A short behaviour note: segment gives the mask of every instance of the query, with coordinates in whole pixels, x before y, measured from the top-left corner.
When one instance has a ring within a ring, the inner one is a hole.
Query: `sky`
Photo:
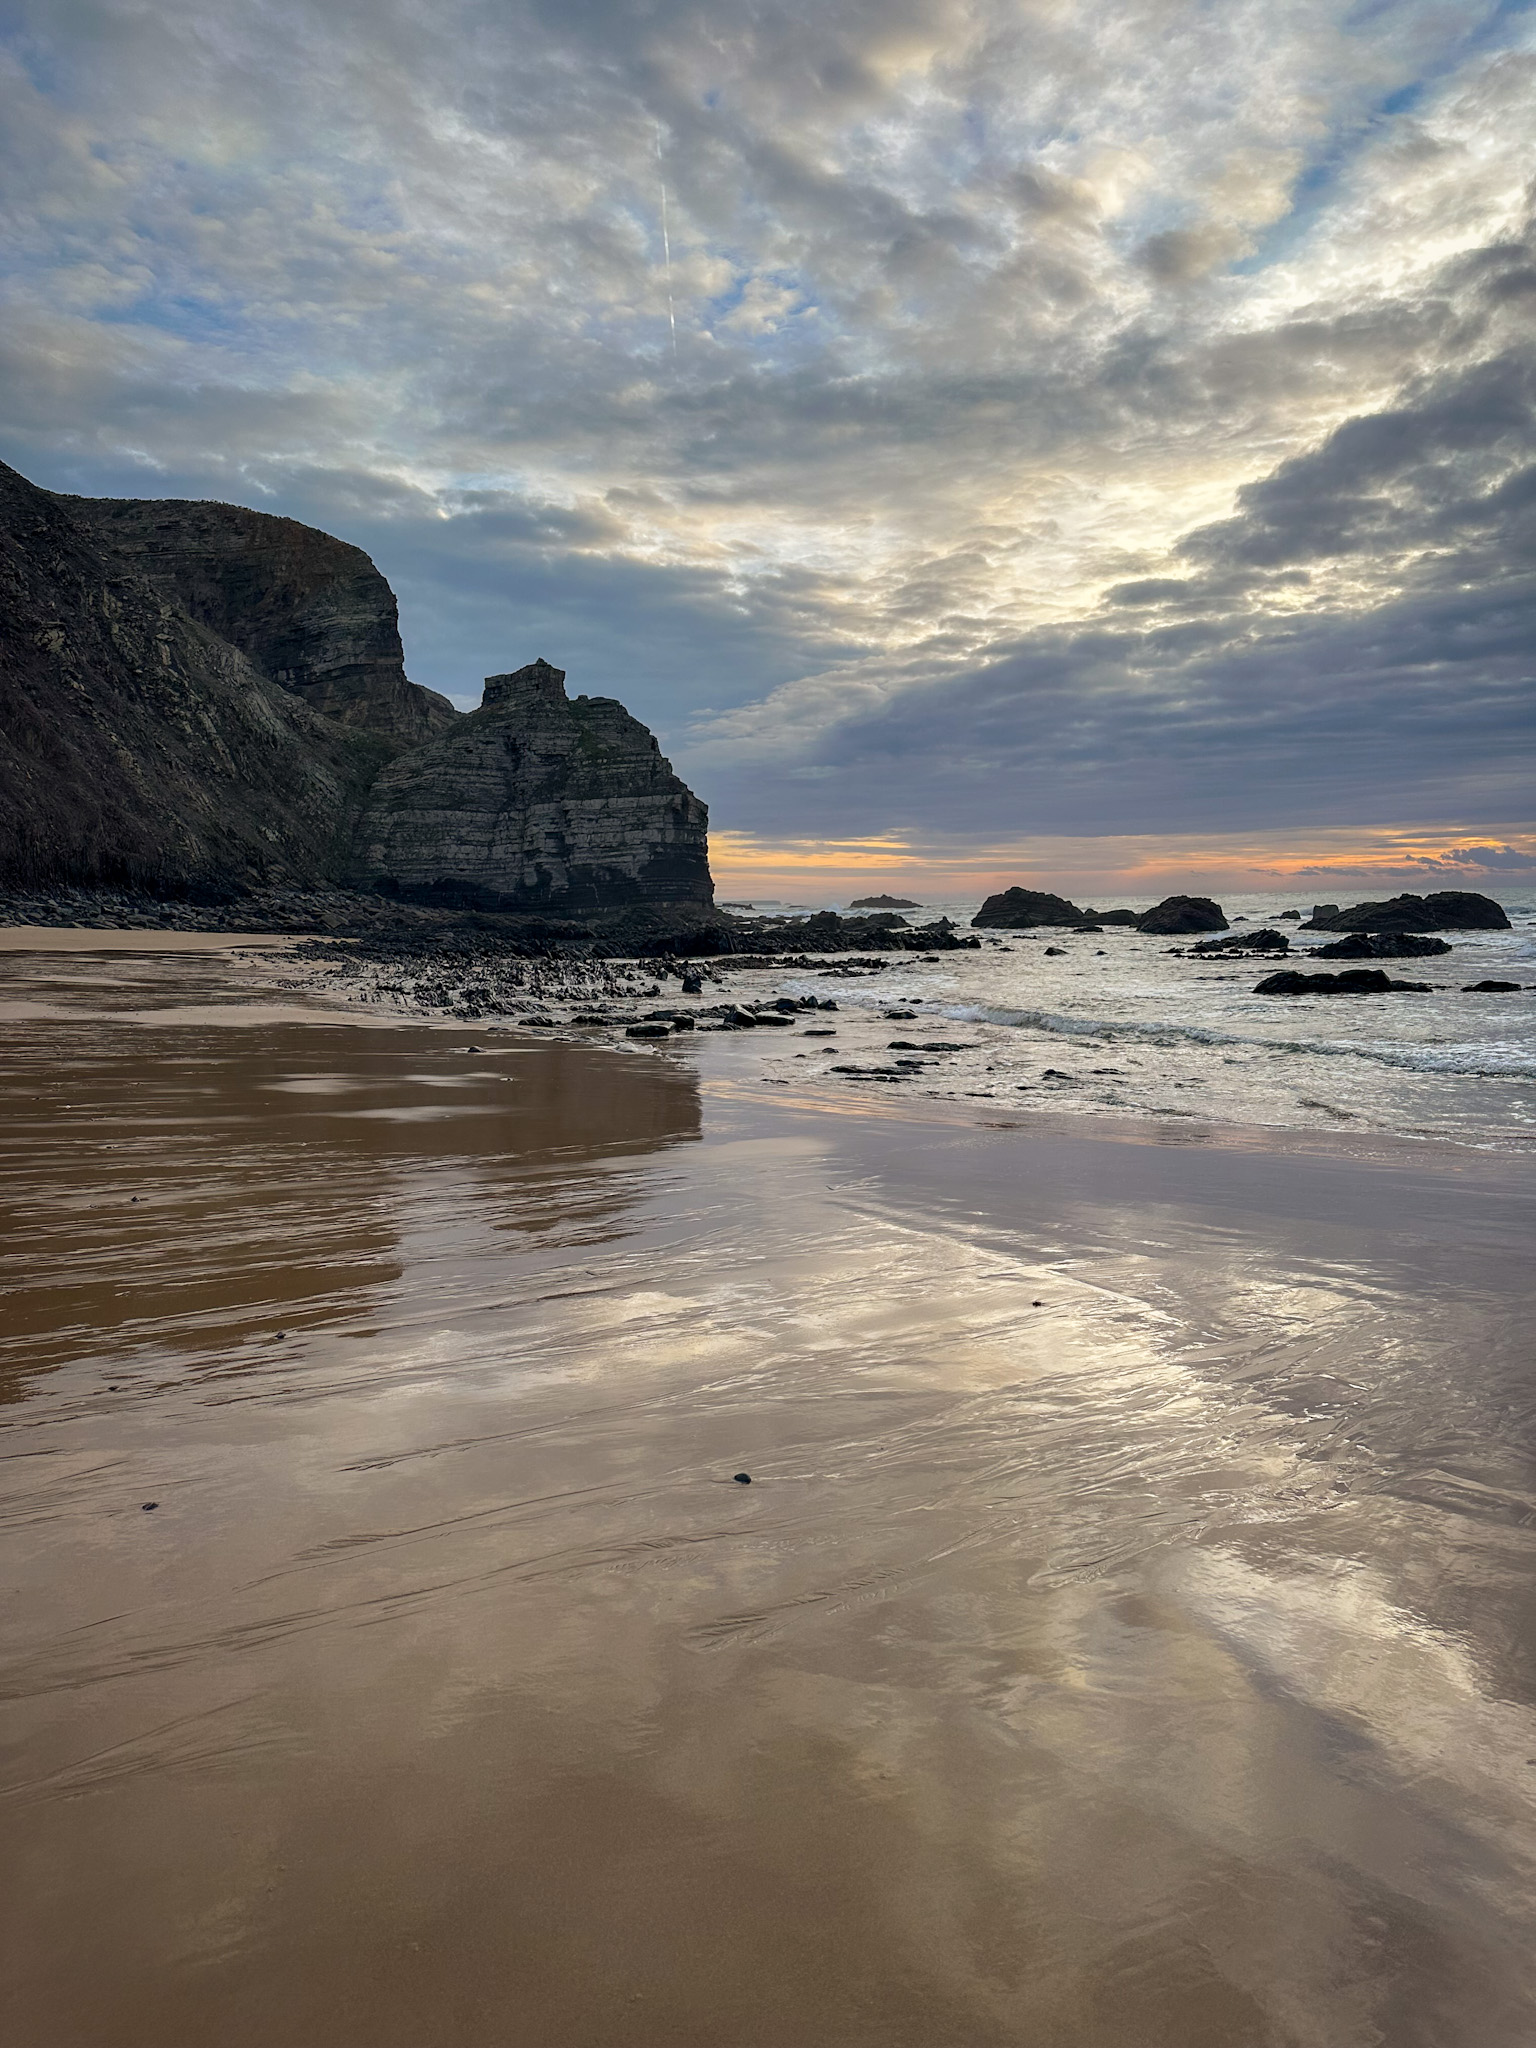
[[[1014,881],[1080,891],[1465,886],[1535,898],[1536,14],[1527,0],[708,0],[0,0],[0,456],[49,488],[105,495],[215,497],[301,518],[366,547],[398,591],[409,673],[472,707],[482,678],[544,655],[580,690],[624,700],[711,808],[713,865],[726,892],[829,901],[863,888],[966,895]]]

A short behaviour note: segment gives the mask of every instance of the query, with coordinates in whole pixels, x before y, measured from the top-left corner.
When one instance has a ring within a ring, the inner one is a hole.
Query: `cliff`
[[[47,492],[0,464],[0,887],[13,891],[81,883],[227,898],[259,887],[378,877],[388,890],[519,909],[711,903],[705,808],[672,773],[649,732],[612,699],[565,699],[561,673],[544,664],[488,682],[483,709],[468,718],[406,677],[394,593],[362,550],[291,520],[215,503],[70,498]]]
[[[0,885],[14,887],[59,881],[128,883],[156,890],[232,893],[265,881],[305,879],[332,867],[343,850],[344,829],[377,762],[298,698],[271,684],[244,653],[197,622],[152,583],[127,569],[62,500],[0,464]]]
[[[266,678],[339,723],[382,735],[393,743],[414,746],[447,729],[459,715],[448,699],[406,678],[396,599],[387,581],[363,550],[296,521],[211,501],[76,499],[60,501],[111,556],[197,622],[245,655]]]
[[[540,659],[515,673],[486,679],[482,706],[437,740],[397,759],[377,778],[357,838],[359,874],[388,890],[509,909],[584,910],[632,902],[708,905],[714,899],[707,854],[707,809],[672,772],[653,736],[614,699],[566,695],[564,673]]]

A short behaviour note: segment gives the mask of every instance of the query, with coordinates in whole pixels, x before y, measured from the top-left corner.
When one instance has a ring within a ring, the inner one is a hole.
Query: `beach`
[[[1527,1152],[1381,1130],[1075,1113],[1039,1096],[821,1086],[793,1072],[795,1026],[629,1042],[368,1010],[248,940],[110,955],[73,932],[50,954],[16,941],[0,960],[4,1175],[1,1498],[9,1573],[0,1711],[4,2010],[23,2048],[305,2042],[375,2048],[698,2043],[1217,2048],[1524,2048],[1536,2026],[1536,1618],[1529,1256],[1536,1206]]]

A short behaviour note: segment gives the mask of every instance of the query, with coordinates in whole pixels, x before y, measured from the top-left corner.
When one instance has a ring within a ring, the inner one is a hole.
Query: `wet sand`
[[[1449,1149],[989,1118],[944,1105],[814,1104],[761,1086],[741,1042],[591,1051],[254,1002],[219,958],[50,962],[0,961],[0,1480],[8,1601],[0,1674],[0,2009],[21,2048],[683,2044],[1050,2044],[1050,2048],[1523,2048],[1536,2034],[1536,1643],[1529,1163]]]

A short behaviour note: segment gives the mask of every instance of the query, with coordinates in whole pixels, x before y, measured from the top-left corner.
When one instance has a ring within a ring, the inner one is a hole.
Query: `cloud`
[[[1196,10],[1150,0],[1107,11],[1088,0],[659,0],[642,10],[615,0],[163,0],[11,0],[0,45],[0,230],[8,254],[0,364],[0,454],[57,488],[227,497],[308,518],[365,544],[398,587],[412,673],[465,697],[512,659],[541,651],[651,720],[727,825],[860,836],[908,826],[992,834],[1024,810],[1086,832],[1128,812],[1158,831],[1227,814],[1507,817],[1528,728],[1532,244],[1529,20],[1497,5],[1408,0],[1363,14],[1326,0]]]

